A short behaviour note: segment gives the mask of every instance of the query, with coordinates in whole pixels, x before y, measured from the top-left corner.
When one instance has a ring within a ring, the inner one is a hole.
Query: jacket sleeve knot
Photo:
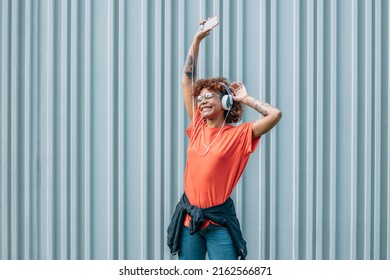
[[[191,216],[191,220],[189,226],[190,233],[192,234],[199,230],[201,230],[200,229],[204,222],[204,215],[201,209],[195,206],[190,205],[187,209],[186,209],[188,214]]]

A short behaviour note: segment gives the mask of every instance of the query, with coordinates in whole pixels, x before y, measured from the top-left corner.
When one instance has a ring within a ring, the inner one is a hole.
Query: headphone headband
[[[227,93],[225,94],[231,95],[232,95],[232,94],[229,88],[226,84],[221,82],[220,84],[223,85]]]

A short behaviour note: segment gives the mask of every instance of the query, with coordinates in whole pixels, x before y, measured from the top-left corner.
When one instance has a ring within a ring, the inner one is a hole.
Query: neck
[[[207,126],[213,128],[219,128],[223,125],[224,125],[225,120],[223,114],[218,117],[213,119],[209,119],[205,120],[207,121]]]

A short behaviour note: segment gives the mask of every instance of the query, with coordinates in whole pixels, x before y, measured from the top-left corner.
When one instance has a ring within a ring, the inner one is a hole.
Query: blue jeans
[[[189,229],[185,226],[183,226],[181,236],[181,248],[178,254],[179,260],[206,260],[206,251],[210,260],[237,260],[238,258],[232,239],[226,227],[218,226],[211,224],[209,226],[191,235]]]

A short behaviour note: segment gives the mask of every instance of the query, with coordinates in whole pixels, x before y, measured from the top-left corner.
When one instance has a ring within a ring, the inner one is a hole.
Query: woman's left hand
[[[240,82],[232,82],[230,86],[232,90],[233,98],[235,101],[244,102],[245,99],[249,96],[245,86],[242,82],[238,81]]]

